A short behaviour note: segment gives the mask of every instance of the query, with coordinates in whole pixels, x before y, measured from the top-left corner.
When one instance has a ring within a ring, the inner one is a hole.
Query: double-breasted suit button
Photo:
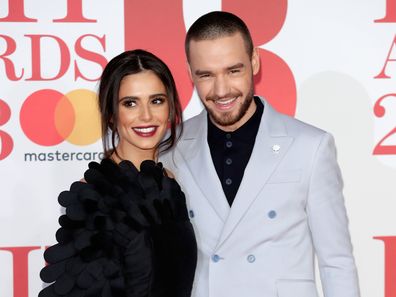
[[[233,144],[231,141],[227,141],[226,143],[226,147],[229,148],[231,148]]]
[[[228,178],[225,180],[226,185],[231,185],[232,183],[232,179]]]
[[[275,210],[272,210],[268,212],[268,216],[270,219],[274,219],[277,215],[277,214]]]
[[[195,215],[193,210],[189,210],[189,216],[190,218],[194,218]]]
[[[217,263],[218,262],[219,262],[221,258],[220,257],[219,255],[215,254],[213,256],[212,254],[212,258],[211,256],[213,262]]]
[[[256,259],[254,255],[251,254],[247,256],[247,260],[250,264],[251,263],[255,262]]]

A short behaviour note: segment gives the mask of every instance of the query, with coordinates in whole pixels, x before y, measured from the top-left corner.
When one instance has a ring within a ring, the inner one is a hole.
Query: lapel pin
[[[280,145],[276,144],[272,146],[272,151],[275,153],[279,153],[280,149]]]

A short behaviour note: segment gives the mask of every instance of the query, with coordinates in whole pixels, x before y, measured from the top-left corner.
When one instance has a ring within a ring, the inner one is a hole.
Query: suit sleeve
[[[312,175],[311,173],[307,208],[308,218],[315,250],[317,256],[324,295],[326,297],[360,297],[357,274],[348,227],[348,220],[342,191],[343,187],[342,179],[339,167],[337,163],[335,146],[333,137],[329,134],[325,133],[322,138],[313,161]]]

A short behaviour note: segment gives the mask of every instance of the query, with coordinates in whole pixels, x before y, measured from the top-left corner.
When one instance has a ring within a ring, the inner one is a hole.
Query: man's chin
[[[220,126],[225,127],[231,126],[237,123],[239,119],[238,118],[238,114],[226,113],[219,114],[211,112],[210,113],[212,122],[213,122]]]

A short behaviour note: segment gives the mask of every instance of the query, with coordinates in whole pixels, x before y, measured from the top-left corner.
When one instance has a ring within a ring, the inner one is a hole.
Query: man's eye
[[[198,76],[200,77],[198,78],[208,78],[211,76],[208,74],[202,74]]]
[[[240,69],[232,69],[234,70],[230,70],[231,75],[232,74],[235,74],[240,72]]]

